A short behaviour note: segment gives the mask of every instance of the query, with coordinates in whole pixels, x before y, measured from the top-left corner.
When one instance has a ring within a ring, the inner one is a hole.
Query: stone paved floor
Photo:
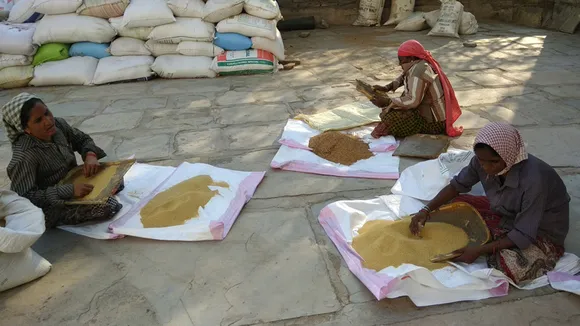
[[[308,39],[299,38],[297,32],[284,35],[290,57],[302,60],[301,67],[271,76],[255,76],[197,80],[166,80],[95,87],[59,87],[28,90],[41,96],[56,115],[87,132],[108,152],[111,160],[136,153],[138,160],[176,166],[181,161],[210,163],[217,166],[243,170],[266,170],[277,148],[276,140],[286,119],[298,113],[313,113],[361,98],[351,83],[357,78],[376,83],[396,78],[396,45],[409,38],[417,38],[438,58],[450,77],[465,112],[460,122],[467,128],[466,134],[454,142],[454,147],[469,147],[477,130],[489,121],[509,121],[520,129],[532,152],[556,167],[563,176],[573,198],[571,232],[567,242],[568,250],[580,255],[580,148],[575,144],[580,137],[580,36],[497,24],[482,24],[482,31],[474,37],[480,46],[466,49],[458,40],[426,37],[425,33],[395,33],[390,29],[337,28],[313,31]],[[186,243],[160,242],[134,238],[100,242],[60,231],[49,231],[33,247],[53,264],[52,272],[40,280],[0,294],[0,325],[314,325],[367,325],[396,323],[415,324],[465,324],[468,320],[477,325],[579,325],[580,298],[545,288],[530,292],[512,290],[507,297],[418,309],[406,298],[377,302],[350,272],[316,220],[317,213],[328,201],[371,197],[388,193],[394,182],[335,178],[269,170],[255,197],[244,210],[224,242]],[[0,135],[0,186],[8,186],[5,170],[11,151],[4,135]],[[19,90],[0,92],[0,104],[4,103]],[[402,168],[414,162],[403,161]]]

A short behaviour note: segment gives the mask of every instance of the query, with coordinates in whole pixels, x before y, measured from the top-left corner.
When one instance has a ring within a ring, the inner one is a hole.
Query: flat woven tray
[[[461,202],[455,202],[441,207],[440,209],[431,213],[431,219],[426,223],[433,222],[438,222],[450,224],[460,228],[464,230],[468,236],[469,239],[468,246],[478,246],[487,243],[491,238],[490,232],[485,222],[477,210],[467,203]],[[432,262],[440,262],[453,259],[459,256],[458,254],[447,253],[430,258]]]
[[[106,203],[109,197],[111,197],[113,190],[117,188],[121,183],[125,175],[135,162],[134,158],[133,160],[128,160],[113,162],[108,162],[100,163],[101,169],[98,173],[102,173],[106,169],[110,167],[117,166],[117,169],[107,185],[99,189],[95,188],[91,194],[90,198],[85,197],[75,199],[65,202],[66,205],[83,205],[102,204]],[[77,179],[83,177],[83,166],[77,166],[70,171],[64,179],[59,182],[59,185],[66,184],[75,184]],[[99,192],[95,195],[93,192]]]
[[[450,140],[448,136],[444,135],[436,135],[416,134],[403,139],[400,144],[393,154],[393,156],[422,158],[427,159],[435,159],[442,153],[446,152],[450,144]]]
[[[382,98],[386,100],[390,103],[390,98],[386,92],[379,91],[374,89],[371,85],[365,82],[360,80],[356,80],[356,89],[364,95],[369,99],[376,97]]]

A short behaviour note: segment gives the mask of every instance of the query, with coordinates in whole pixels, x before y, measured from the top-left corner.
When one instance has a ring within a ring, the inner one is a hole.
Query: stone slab
[[[580,122],[580,116],[578,110],[565,104],[556,102],[538,94],[525,94],[527,95],[507,98],[501,101],[501,105],[517,113],[534,119],[543,124],[563,124],[576,123]]]
[[[183,304],[196,325],[245,325],[337,311],[340,307],[326,273],[326,268],[303,210],[269,210],[267,211],[243,213],[237,220],[235,227],[225,240],[217,246],[207,247],[196,256],[194,282],[184,291]],[[230,259],[214,259],[227,254]]]
[[[286,104],[278,103],[280,104],[248,104],[235,107],[225,107],[217,109],[218,119],[219,123],[227,125],[234,124],[242,124],[256,122],[276,121],[285,120],[289,117],[288,109]]]
[[[580,98],[580,85],[561,85],[557,86],[553,86],[547,87],[542,88],[543,91],[547,92],[552,95],[565,98]]]
[[[212,105],[212,98],[214,97],[209,94],[203,95],[192,95],[172,96],[170,101],[173,108],[180,109],[189,109],[187,110],[210,108]]]
[[[499,105],[487,105],[479,108],[482,113],[487,114],[491,120],[496,121],[501,121],[509,123],[515,126],[532,125],[538,122],[534,119],[526,115],[520,111],[513,111],[503,106]]]
[[[140,82],[134,83],[127,83],[121,84],[109,85],[86,87],[79,87],[72,90],[66,94],[66,98],[98,99],[105,97],[124,95],[130,95],[145,94],[147,93],[148,83]]]
[[[127,158],[134,154],[137,160],[147,160],[168,158],[172,151],[171,146],[172,134],[157,134],[146,137],[124,138],[121,143],[116,149],[116,155],[120,158]]]
[[[89,116],[93,115],[101,108],[102,104],[100,100],[70,100],[66,101],[53,102],[47,103],[47,107],[50,109],[54,116],[59,117]]]
[[[540,73],[534,72],[508,72],[504,74],[505,77],[513,79],[518,80],[528,85],[543,86],[548,86],[566,84],[580,84],[580,77],[577,72],[549,71]]]
[[[508,97],[526,94],[534,91],[531,89],[519,86],[514,87],[510,87],[495,89],[486,89],[483,93],[480,89],[468,90],[464,90],[456,91],[456,96],[460,105],[460,106],[464,107],[476,105],[497,103]]]
[[[169,80],[155,80],[150,83],[150,94],[156,96],[161,95],[184,94],[190,94],[203,95],[209,93],[224,92],[230,89],[230,80],[223,78],[217,78],[213,79],[191,79]]]
[[[114,100],[105,108],[104,113],[116,113],[130,111],[134,111],[152,109],[161,109],[166,107],[167,103],[167,97],[139,97],[141,98],[129,99],[122,99]]]
[[[580,167],[580,149],[577,145],[577,142],[580,137],[580,129],[575,126],[557,128],[549,127],[525,128],[519,130],[523,138],[528,147],[528,151],[546,162],[552,166],[561,167]]]
[[[143,112],[131,112],[129,113],[118,113],[102,115],[97,116],[86,120],[81,124],[80,129],[86,133],[105,132],[109,131],[124,130],[132,129],[138,125],[143,115]]]
[[[219,153],[219,152],[227,149],[228,139],[223,129],[218,129],[217,128],[204,131],[186,131],[178,133],[175,138],[176,155],[189,156],[208,155],[214,153]]]
[[[255,97],[253,92],[247,90],[245,91],[229,91],[222,95],[223,96],[218,97],[216,103],[221,106],[226,106],[244,104],[253,103],[257,101]]]
[[[278,146],[277,141],[282,132],[285,122],[274,123],[264,126],[232,127],[226,128],[224,133],[229,140],[229,148],[233,150],[251,149],[252,150],[273,146]]]
[[[496,73],[492,73],[494,72],[489,73],[485,71],[476,71],[472,72],[465,72],[457,73],[458,76],[465,78],[473,82],[485,87],[497,87],[514,86],[520,83],[519,82],[507,79],[502,77],[498,75],[499,71]]]
[[[567,175],[562,177],[571,198],[570,207],[570,227],[568,235],[566,239],[565,246],[567,252],[570,252],[580,256],[580,238],[575,235],[580,234],[580,175],[576,174],[577,175]]]
[[[143,126],[148,129],[154,129],[185,130],[192,129],[210,124],[214,121],[214,119],[209,108],[199,109],[194,108],[190,109],[176,109],[150,110],[146,115],[146,117],[142,123]]]
[[[470,110],[462,110],[462,114],[456,122],[455,125],[459,126],[463,126],[464,129],[479,129],[483,127],[491,121],[481,116],[476,112],[468,111]]]

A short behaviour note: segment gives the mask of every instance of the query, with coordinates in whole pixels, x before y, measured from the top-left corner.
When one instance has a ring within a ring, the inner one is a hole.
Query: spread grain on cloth
[[[325,132],[319,135],[312,137],[309,142],[309,146],[315,154],[329,161],[349,166],[360,160],[369,158],[373,156],[373,153],[369,150],[369,146],[358,138],[335,131],[331,131],[329,132]]]
[[[463,230],[450,224],[434,222],[425,224],[421,232],[421,238],[416,237],[411,234],[409,228],[409,220],[389,221],[381,220],[367,221],[359,231],[359,235],[353,239],[352,245],[356,252],[364,259],[363,266],[378,271],[390,266],[397,267],[404,263],[420,266],[433,270],[445,267],[447,263],[430,263],[430,258],[437,255],[448,253],[466,246],[468,242],[468,236]]]
[[[209,175],[200,175],[182,182],[158,194],[141,209],[141,221],[144,228],[156,228],[182,225],[188,220],[199,217],[199,209],[204,207],[214,196],[220,193],[216,190],[211,190],[208,186],[213,186],[229,188],[229,184],[222,182],[215,182]]]
[[[89,200],[94,200],[98,198],[102,191],[106,189],[116,173],[119,166],[117,165],[111,165],[100,169],[100,171],[95,175],[87,178],[80,172],[72,181],[73,184],[89,184],[94,187],[92,191],[82,199]]]

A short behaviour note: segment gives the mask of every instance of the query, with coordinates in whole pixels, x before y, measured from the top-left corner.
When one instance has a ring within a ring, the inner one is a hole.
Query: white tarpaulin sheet
[[[404,264],[398,267],[388,267],[378,272],[364,268],[360,257],[352,247],[352,239],[358,234],[358,230],[369,220],[395,220],[418,211],[423,205],[422,200],[429,200],[448,183],[450,179],[469,163],[473,153],[461,151],[443,154],[437,159],[419,163],[406,169],[393,189],[393,193],[399,193],[369,200],[339,201],[326,206],[319,215],[319,221],[345,260],[349,268],[367,287],[377,299],[408,296],[418,307],[506,295],[511,281],[502,272],[488,267],[485,260],[482,256],[473,264],[453,264],[444,268],[432,271],[410,264]],[[555,271],[573,274],[580,272],[580,261],[576,255],[566,253],[557,264]],[[534,289],[548,284],[548,276],[543,276],[521,287],[523,289]],[[473,195],[484,195],[481,187],[478,191],[474,186]]]
[[[576,295],[580,295],[580,275],[573,275],[568,273],[558,272],[548,272],[547,276],[552,287],[558,290],[565,291],[576,294]]]
[[[115,239],[123,237],[123,235],[113,233],[109,229],[109,225],[126,214],[143,199],[148,196],[152,192],[177,169],[174,167],[158,166],[145,164],[135,163],[125,175],[124,180],[125,188],[115,197],[123,206],[122,210],[113,217],[113,219],[99,223],[85,223],[80,225],[70,226],[60,226],[59,228],[66,231],[96,239]]]
[[[219,168],[204,164],[197,164],[183,163],[156,189],[126,214],[110,224],[110,229],[113,233],[160,240],[187,241],[218,240],[224,239],[244,205],[250,200],[266,172],[242,172]],[[159,228],[145,228],[141,222],[140,210],[157,194],[183,181],[201,175],[208,175],[216,182],[228,182],[229,188],[209,186],[211,190],[216,190],[220,193],[213,197],[204,207],[199,209],[199,217],[190,219],[181,225]]]

